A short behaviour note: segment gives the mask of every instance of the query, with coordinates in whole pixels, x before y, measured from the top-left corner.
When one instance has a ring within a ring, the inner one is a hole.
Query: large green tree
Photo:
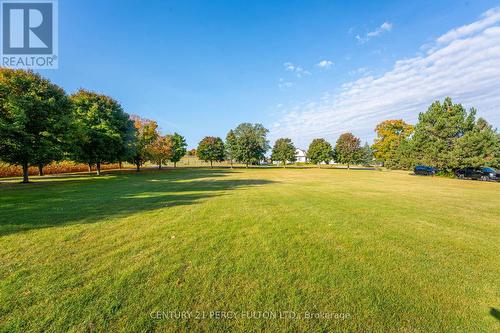
[[[172,134],[174,135],[170,135],[173,145],[172,147],[173,151],[172,157],[169,159],[174,163],[174,167],[176,167],[177,161],[178,163],[181,159],[181,158],[185,156],[187,151],[186,149],[187,145],[185,138],[181,135],[177,133]]]
[[[469,112],[460,104],[454,104],[450,98],[446,98],[442,104],[439,101],[433,102],[426,112],[419,114],[419,120],[415,127],[415,131],[412,139],[414,162],[436,167],[442,170],[451,170],[453,163],[453,151],[458,139],[474,128],[476,110],[471,108]]]
[[[71,107],[64,90],[32,71],[19,70],[0,68],[0,159],[8,163],[21,165],[23,170],[23,182],[29,182],[28,169],[29,165],[37,165],[41,170],[43,165],[63,158],[67,145],[68,135],[72,121]]]
[[[244,163],[247,168],[250,163],[257,163],[265,158],[265,154],[269,148],[269,144],[267,140],[267,136],[268,130],[263,125],[259,124],[241,123],[234,131],[234,135],[236,138],[236,145],[234,153],[234,158],[238,161]]]
[[[296,161],[296,155],[295,153],[296,149],[291,139],[287,138],[278,138],[273,146],[271,158],[274,161],[278,161],[282,163],[284,168],[288,162],[292,162],[292,163]]]
[[[480,117],[475,124],[472,130],[466,132],[464,135],[457,139],[452,154],[452,167],[454,168],[491,166],[496,168],[500,167],[500,136],[487,121]]]
[[[414,128],[412,125],[405,123],[401,118],[396,120],[386,120],[378,124],[375,129],[377,136],[372,147],[375,158],[380,161],[385,165],[391,166],[391,164],[395,164],[392,161],[401,142],[405,140],[413,133]]]
[[[333,153],[332,146],[326,140],[322,138],[318,138],[313,140],[309,146],[307,153],[308,160],[315,164],[319,165],[323,162],[327,164],[333,159]]]
[[[387,166],[391,168],[407,169],[411,169],[417,164],[415,158],[414,153],[415,149],[414,148],[414,141],[410,139],[406,139],[401,141],[399,145],[394,154],[388,162]]]
[[[351,133],[342,133],[339,137],[336,143],[335,149],[335,153],[336,161],[343,164],[346,164],[349,170],[351,164],[356,164],[361,162],[362,152],[360,145],[360,139],[356,137]]]
[[[225,156],[224,143],[220,137],[215,137],[207,136],[200,141],[198,147],[196,151],[198,157],[202,160],[206,162],[210,162],[210,166],[212,169],[214,161],[219,162],[223,161]]]
[[[84,162],[90,165],[95,164],[98,176],[100,173],[101,163],[119,162],[128,156],[123,156],[126,149],[123,148],[129,146],[128,140],[132,140],[133,136],[130,135],[130,131],[133,126],[128,114],[124,112],[120,104],[111,97],[93,92],[81,89],[70,97],[73,105],[77,125],[80,135],[79,139],[74,144],[74,157],[77,161]]]

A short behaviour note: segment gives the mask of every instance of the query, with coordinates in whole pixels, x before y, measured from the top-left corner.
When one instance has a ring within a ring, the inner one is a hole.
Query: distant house
[[[302,163],[306,163],[307,161],[307,156],[306,151],[300,149],[296,149],[295,155],[296,159],[296,162]]]

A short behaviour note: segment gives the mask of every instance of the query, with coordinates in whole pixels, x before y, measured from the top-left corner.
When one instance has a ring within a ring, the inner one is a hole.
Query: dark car
[[[455,173],[458,178],[464,179],[466,178],[470,179],[487,181],[488,180],[492,180],[496,181],[500,180],[500,173],[496,170],[492,168],[488,167],[484,167],[482,168],[465,168],[457,170]]]
[[[435,175],[437,171],[436,168],[429,166],[419,165],[414,168],[414,172],[416,175],[431,176]]]

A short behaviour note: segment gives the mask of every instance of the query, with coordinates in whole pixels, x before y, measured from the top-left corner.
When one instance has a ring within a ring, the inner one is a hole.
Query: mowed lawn
[[[108,173],[101,177],[75,176],[45,178],[28,185],[0,183],[0,332],[172,331],[284,331],[320,332],[324,331],[433,332],[498,332],[500,303],[500,184],[414,176],[401,172],[325,169],[170,169],[163,171]]]

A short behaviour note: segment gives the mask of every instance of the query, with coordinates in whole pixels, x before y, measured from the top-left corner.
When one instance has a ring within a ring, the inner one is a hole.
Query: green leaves
[[[105,162],[114,162],[126,159],[128,150],[131,142],[135,137],[131,134],[134,130],[132,121],[129,119],[129,115],[124,112],[120,104],[110,97],[81,89],[70,97],[72,101],[77,123],[81,133],[81,140],[74,143],[74,156],[76,160],[91,164],[99,164]]]
[[[272,151],[271,159],[274,161],[279,161],[285,166],[287,162],[292,162],[292,163],[296,161],[295,151],[296,149],[292,142],[290,138],[281,138],[276,141]]]
[[[208,136],[201,140],[196,151],[197,155],[201,160],[212,163],[214,161],[220,162],[224,160],[225,151],[224,144],[221,138]]]
[[[173,144],[173,152],[172,156],[170,160],[175,164],[180,161],[182,157],[186,155],[186,151],[187,144],[185,138],[181,135],[177,133],[174,133],[171,137]]]
[[[309,146],[307,154],[308,159],[313,163],[316,164],[323,162],[327,164],[333,159],[333,153],[332,146],[325,139],[319,138],[321,139],[314,139]]]
[[[268,132],[269,131],[260,124],[241,123],[233,132],[234,136],[231,145],[232,152],[234,159],[247,165],[251,163],[257,163],[265,158],[265,154],[269,148],[269,144],[266,137]]]
[[[393,159],[400,144],[405,140],[413,133],[414,129],[412,125],[408,124],[401,119],[394,120],[387,120],[382,122],[376,126],[375,131],[378,134],[372,147],[373,148],[375,157],[384,164],[388,162],[390,164]]]
[[[415,162],[436,167],[442,170],[451,170],[453,163],[453,151],[458,139],[474,128],[474,120],[476,111],[472,109],[468,113],[461,104],[453,104],[451,98],[446,98],[443,103],[436,101],[429,107],[427,111],[419,115],[419,121],[415,127],[415,132],[412,138],[413,144],[413,154]]]
[[[406,124],[401,120],[391,120],[383,122],[377,126],[376,131],[378,136],[373,146],[377,158],[384,162],[387,167],[408,169],[418,164],[433,166],[441,170],[450,172],[454,169],[466,167],[500,166],[500,143],[499,134],[483,119],[475,120],[476,111],[473,107],[468,111],[460,104],[454,104],[450,98],[446,98],[442,103],[438,101],[431,104],[426,112],[420,113],[413,135],[411,135],[412,126]]]
[[[59,160],[63,158],[65,149],[64,143],[67,139],[72,119],[70,103],[63,89],[43,78],[39,74],[29,71],[0,68],[0,159],[11,164],[22,164],[24,169],[30,164],[45,164],[53,160]],[[26,173],[24,181],[28,181]]]

